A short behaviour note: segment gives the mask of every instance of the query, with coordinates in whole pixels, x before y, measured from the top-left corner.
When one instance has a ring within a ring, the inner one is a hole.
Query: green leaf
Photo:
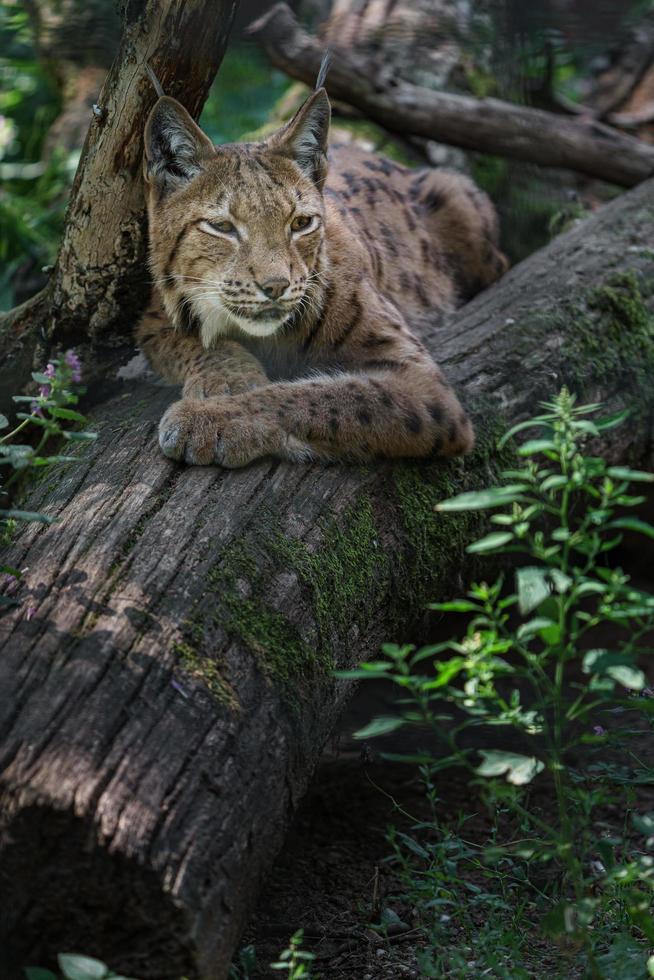
[[[582,668],[585,673],[602,676],[607,676],[629,690],[641,690],[646,684],[646,678],[643,671],[633,665],[633,658],[625,653],[603,649],[594,649],[587,652],[583,657]]]
[[[646,685],[646,677],[642,670],[629,665],[616,665],[606,670],[606,674],[627,689],[639,691],[643,689]]]
[[[550,451],[556,451],[556,444],[550,439],[537,439],[535,440],[529,440],[519,446],[517,451],[520,456],[528,456]]]
[[[550,595],[551,589],[547,576],[547,569],[535,566],[526,566],[516,571],[516,589],[518,594],[519,608],[522,615],[526,615],[541,604]]]
[[[4,429],[8,427],[9,426],[9,422],[8,420],[4,414],[0,413],[0,429]]]
[[[51,386],[54,379],[42,373],[36,372],[31,373],[32,380],[41,385],[46,385]]]
[[[97,433],[93,432],[75,432],[65,431],[61,434],[67,439],[71,441],[92,441],[97,439]]]
[[[540,488],[543,492],[564,487],[568,482],[568,477],[561,474],[553,474],[545,479],[541,484]]]
[[[475,771],[480,775],[487,777],[493,777],[506,774],[507,780],[514,785],[523,785],[529,783],[544,767],[544,763],[534,757],[528,757],[520,754],[499,750],[490,750],[482,749],[478,751],[483,758],[483,762]]]
[[[59,954],[58,959],[59,967],[67,980],[104,980],[109,971],[107,966],[102,962],[96,959],[76,954]]]
[[[37,967],[26,967],[24,972],[26,976],[27,980],[57,980],[56,976],[52,971]]]
[[[573,579],[561,570],[557,568],[551,568],[549,571],[550,578],[557,592],[562,593],[567,592],[573,583]]]
[[[608,467],[607,474],[614,479],[637,482],[654,482],[654,473],[636,470],[626,467]]]
[[[595,423],[598,430],[602,431],[606,431],[621,424],[631,415],[631,409],[626,409],[598,421]]]
[[[446,612],[466,612],[479,611],[480,607],[469,600],[456,600],[454,601],[439,603],[434,603],[429,605],[428,608],[435,611]]]
[[[654,538],[654,526],[637,518],[629,517],[625,517],[616,519],[604,526],[608,529],[615,529],[628,530],[643,534],[650,538]]]
[[[518,423],[510,428],[498,441],[498,448],[502,449],[511,438],[519,432],[525,429],[535,427],[542,427],[542,423],[549,418],[546,416],[541,416]]]
[[[510,532],[501,532],[493,532],[471,544],[466,547],[466,552],[471,554],[488,552],[501,547],[514,539],[514,535]]]
[[[73,410],[61,407],[56,407],[49,410],[54,417],[82,423],[86,423],[86,419],[85,416]]]
[[[359,739],[372,738],[389,733],[398,729],[405,725],[405,721],[402,717],[394,716],[380,716],[372,721],[363,728],[355,732],[353,737]]]
[[[585,419],[579,419],[572,422],[571,425],[572,429],[590,434],[597,437],[600,434],[597,425],[592,421]]]
[[[33,522],[38,522],[48,524],[52,524],[55,519],[41,513],[35,512],[12,509],[8,510],[0,510],[0,515],[4,517]]]
[[[438,676],[433,680],[425,682],[423,686],[423,690],[435,690],[444,686],[463,669],[465,662],[463,658],[456,657],[445,663],[439,663],[435,665],[438,671]]]
[[[503,506],[516,500],[521,499],[520,494],[529,488],[524,484],[509,484],[503,487],[490,488],[486,490],[467,492],[448,499],[436,505],[435,510],[440,511],[453,511],[480,510]]]
[[[530,637],[536,634],[541,634],[542,638],[551,644],[556,643],[559,637],[560,631],[558,625],[550,619],[542,617],[537,617],[521,625],[518,629],[516,635],[518,639],[522,639]]]

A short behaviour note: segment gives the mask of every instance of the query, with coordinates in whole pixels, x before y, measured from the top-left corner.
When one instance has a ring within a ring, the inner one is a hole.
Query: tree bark
[[[115,345],[130,339],[133,325],[147,301],[151,288],[147,271],[147,226],[141,176],[142,134],[156,95],[144,68],[147,62],[152,66],[167,94],[176,97],[197,119],[223,55],[236,6],[235,0],[131,0],[124,5],[123,35],[119,51],[98,98],[98,110],[89,118],[90,126],[71,193],[64,236],[47,291],[48,303],[39,302],[22,310],[21,348],[34,351],[39,337],[58,344]],[[12,355],[14,311],[0,318],[0,353]],[[29,378],[29,370],[13,373],[13,385],[16,392]],[[22,360],[13,362],[15,368],[25,366]]]
[[[600,448],[615,460],[644,461],[650,450],[654,359],[651,242],[654,231],[653,182],[647,182],[529,259],[426,339],[477,421],[478,449],[465,460],[349,466],[299,466],[266,461],[242,471],[180,467],[159,455],[156,422],[173,393],[149,380],[126,381],[94,414],[100,437],[70,470],[45,476],[26,504],[59,518],[51,527],[29,525],[7,558],[25,572],[17,594],[23,603],[0,621],[0,847],[0,944],[11,961],[2,977],[18,977],[20,964],[48,964],[55,952],[76,949],[106,959],[114,969],[141,978],[222,978],[261,883],[350,688],[330,673],[372,654],[381,640],[410,638],[427,600],[448,597],[481,571],[463,547],[485,528],[481,516],[434,515],[435,502],[463,489],[488,485],[514,458],[512,451],[496,452],[496,436],[567,383],[583,401],[602,400],[608,413],[631,405],[634,415]],[[486,560],[480,574],[494,574]]]
[[[436,140],[466,149],[495,154],[547,166],[566,168],[627,187],[633,186],[654,173],[654,148],[595,121],[570,118],[489,98],[480,99],[422,88],[385,75],[384,66],[376,66],[352,52],[338,49],[328,75],[326,85],[330,95],[353,106],[390,131]],[[286,4],[278,3],[250,28],[250,34],[261,42],[274,65],[293,77],[313,86],[323,54],[323,46],[300,27]]]

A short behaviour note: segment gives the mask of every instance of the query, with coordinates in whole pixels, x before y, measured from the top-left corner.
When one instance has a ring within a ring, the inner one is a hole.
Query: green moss
[[[584,389],[590,383],[614,382],[623,377],[629,380],[629,390],[643,392],[649,389],[654,363],[654,319],[645,302],[652,292],[653,282],[640,279],[634,270],[615,272],[600,286],[589,291],[579,304],[566,307],[561,314],[568,318],[564,351],[571,375],[569,381],[574,390]]]
[[[323,538],[319,547],[311,552],[302,541],[278,534],[271,541],[271,551],[293,569],[302,583],[311,590],[313,609],[322,650],[330,650],[336,641],[343,641],[354,624],[363,632],[368,624],[374,609],[375,596],[383,595],[390,576],[389,560],[379,540],[371,501],[366,495],[344,514],[340,522],[332,521],[323,528]]]
[[[508,426],[498,413],[496,404],[486,405],[486,399],[477,399],[476,404],[467,406],[475,420],[476,436],[476,449],[468,458],[453,460],[435,459],[426,463],[396,463],[393,472],[396,500],[407,546],[399,558],[395,596],[398,613],[405,622],[407,609],[416,611],[432,597],[445,570],[448,580],[460,590],[466,583],[456,582],[452,569],[454,556],[463,554],[466,546],[485,532],[486,515],[473,512],[438,514],[434,509],[437,503],[460,492],[493,485],[500,481],[500,471],[515,464],[515,454],[511,448],[497,450],[497,442]]]
[[[214,698],[224,705],[234,710],[240,706],[234,691],[222,675],[218,664],[213,658],[201,654],[192,643],[185,640],[176,643],[172,649],[178,660],[179,667],[183,673],[202,682]],[[194,630],[194,625],[190,624],[191,634]]]
[[[252,547],[245,541],[228,549],[207,575],[207,594],[211,599],[211,607],[206,614],[211,625],[222,628],[239,639],[252,651],[263,671],[272,679],[289,689],[310,671],[322,670],[327,666],[321,653],[304,641],[297,630],[282,613],[265,603],[259,596],[264,574],[265,560],[259,565],[254,556]]]

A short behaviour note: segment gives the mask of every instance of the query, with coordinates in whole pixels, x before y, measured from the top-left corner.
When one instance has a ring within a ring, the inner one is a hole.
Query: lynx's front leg
[[[360,301],[353,304],[352,319],[318,337],[321,361],[334,364],[334,373],[295,381],[267,385],[243,394],[204,401],[183,400],[169,407],[160,424],[160,446],[167,455],[194,463],[216,462],[227,467],[239,467],[267,454],[297,460],[316,458],[345,458],[365,460],[381,457],[411,457],[435,454],[451,456],[470,451],[474,442],[472,427],[454,393],[422,344],[410,332],[401,315],[391,303],[365,285],[359,290]]]
[[[228,468],[241,467],[258,458],[269,455],[300,461],[316,458],[348,458],[362,461],[379,457],[414,457],[435,454],[452,456],[470,451],[474,442],[472,428],[457,399],[435,365],[408,365],[391,368],[378,368],[368,374],[349,372],[338,376],[268,385],[245,394],[203,401],[181,400],[170,407],[160,422],[160,446],[167,456],[205,465],[214,461]]]
[[[269,379],[259,361],[237,341],[225,338],[219,340],[215,347],[205,350],[198,337],[183,334],[171,326],[162,307],[154,303],[143,316],[137,328],[136,335],[137,342],[155,370],[170,382],[183,385],[183,395],[188,398],[201,399],[246,391],[268,383]]]

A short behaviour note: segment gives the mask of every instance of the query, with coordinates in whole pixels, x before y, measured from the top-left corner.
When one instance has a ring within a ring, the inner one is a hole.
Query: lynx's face
[[[146,131],[145,175],[147,184],[150,233],[150,259],[154,277],[172,321],[181,329],[199,328],[203,344],[208,348],[220,334],[242,332],[254,337],[271,336],[313,302],[319,287],[324,234],[322,188],[326,174],[325,153],[330,106],[322,89],[308,100],[293,120],[265,143],[214,147],[176,101],[162,97],[153,110]]]

